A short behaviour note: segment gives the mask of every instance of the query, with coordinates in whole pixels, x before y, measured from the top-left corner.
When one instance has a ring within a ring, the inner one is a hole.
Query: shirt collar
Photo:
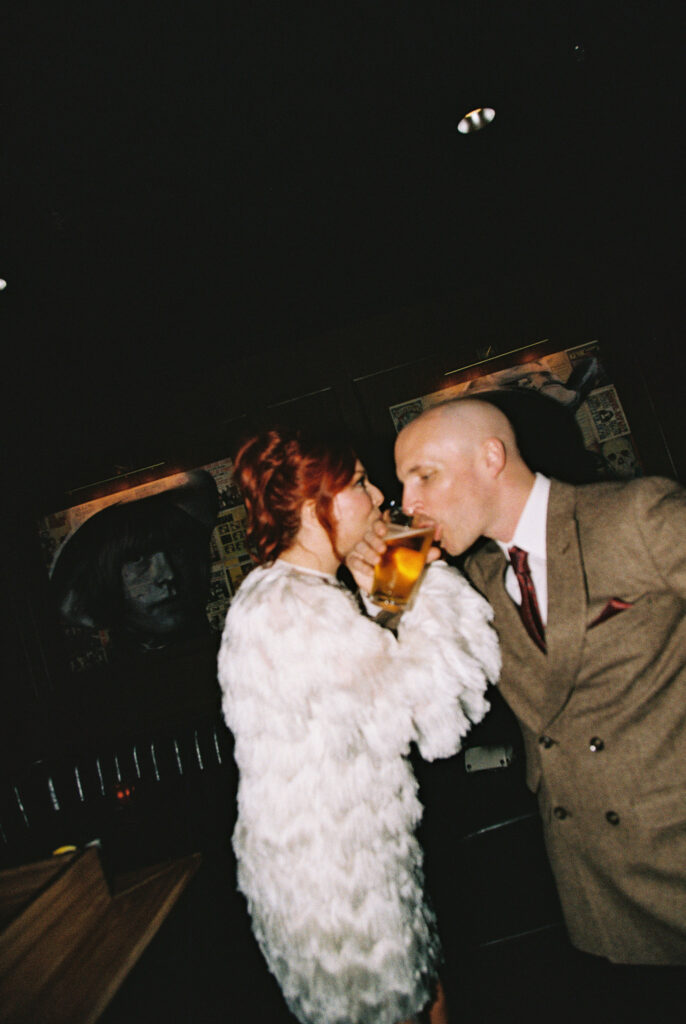
[[[534,483],[528,497],[512,538],[508,543],[497,542],[507,557],[509,547],[516,546],[533,555],[545,559],[547,551],[546,542],[546,530],[548,501],[550,488],[550,479],[536,472]]]

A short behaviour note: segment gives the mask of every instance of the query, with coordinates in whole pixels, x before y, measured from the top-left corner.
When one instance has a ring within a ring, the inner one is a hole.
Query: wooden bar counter
[[[199,853],[135,871],[108,883],[97,844],[83,849],[0,872],[0,1023],[5,1024],[90,1024],[96,1020],[147,946],[200,864]]]

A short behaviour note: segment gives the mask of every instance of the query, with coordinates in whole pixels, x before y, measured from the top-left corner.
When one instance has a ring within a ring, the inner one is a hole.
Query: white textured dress
[[[225,719],[235,738],[235,755],[239,771],[238,814],[233,840],[238,866],[238,886],[247,899],[255,936],[292,1012],[304,1024],[395,1024],[420,1012],[431,997],[440,951],[433,913],[424,901],[422,853],[414,833],[422,813],[415,777],[406,756],[413,740],[427,760],[453,755],[472,724],[486,712],[485,687],[499,675],[500,657],[489,605],[456,570],[439,561],[428,568],[413,607],[402,616],[397,637],[362,615],[354,599],[335,578],[278,562],[255,570],[244,580],[227,616],[218,662]]]

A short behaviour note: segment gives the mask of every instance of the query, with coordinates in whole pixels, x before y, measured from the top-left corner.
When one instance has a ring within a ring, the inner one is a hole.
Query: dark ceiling
[[[498,303],[525,289],[529,303],[561,288],[587,302],[664,303],[681,284],[673,254],[682,236],[680,143],[683,93],[683,4],[658,0],[548,0],[544,2],[375,0],[336,2],[202,0],[16,5],[6,33],[5,222],[1,275],[10,283],[0,297],[15,329],[7,365],[18,433],[25,418],[50,424],[44,450],[56,445],[55,412],[86,405],[110,415],[122,393],[154,374],[181,388],[200,364],[228,370],[236,353],[252,344],[281,349],[290,338],[455,292]],[[455,131],[461,113],[481,103],[495,106],[497,118],[485,132],[465,137]]]

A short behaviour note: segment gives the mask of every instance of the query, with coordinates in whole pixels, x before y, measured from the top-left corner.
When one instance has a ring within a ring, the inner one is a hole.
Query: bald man
[[[436,539],[451,556],[464,554],[482,537],[489,540],[468,554],[465,571],[493,606],[503,654],[500,690],[520,723],[526,745],[528,786],[537,794],[548,851],[571,940],[580,950],[623,964],[686,965],[686,491],[670,480],[654,478],[573,486],[533,473],[521,458],[510,422],[494,405],[473,398],[456,400],[430,409],[405,427],[396,440],[396,465],[406,511],[427,514],[437,521]],[[364,556],[371,563],[382,545],[372,536]]]

